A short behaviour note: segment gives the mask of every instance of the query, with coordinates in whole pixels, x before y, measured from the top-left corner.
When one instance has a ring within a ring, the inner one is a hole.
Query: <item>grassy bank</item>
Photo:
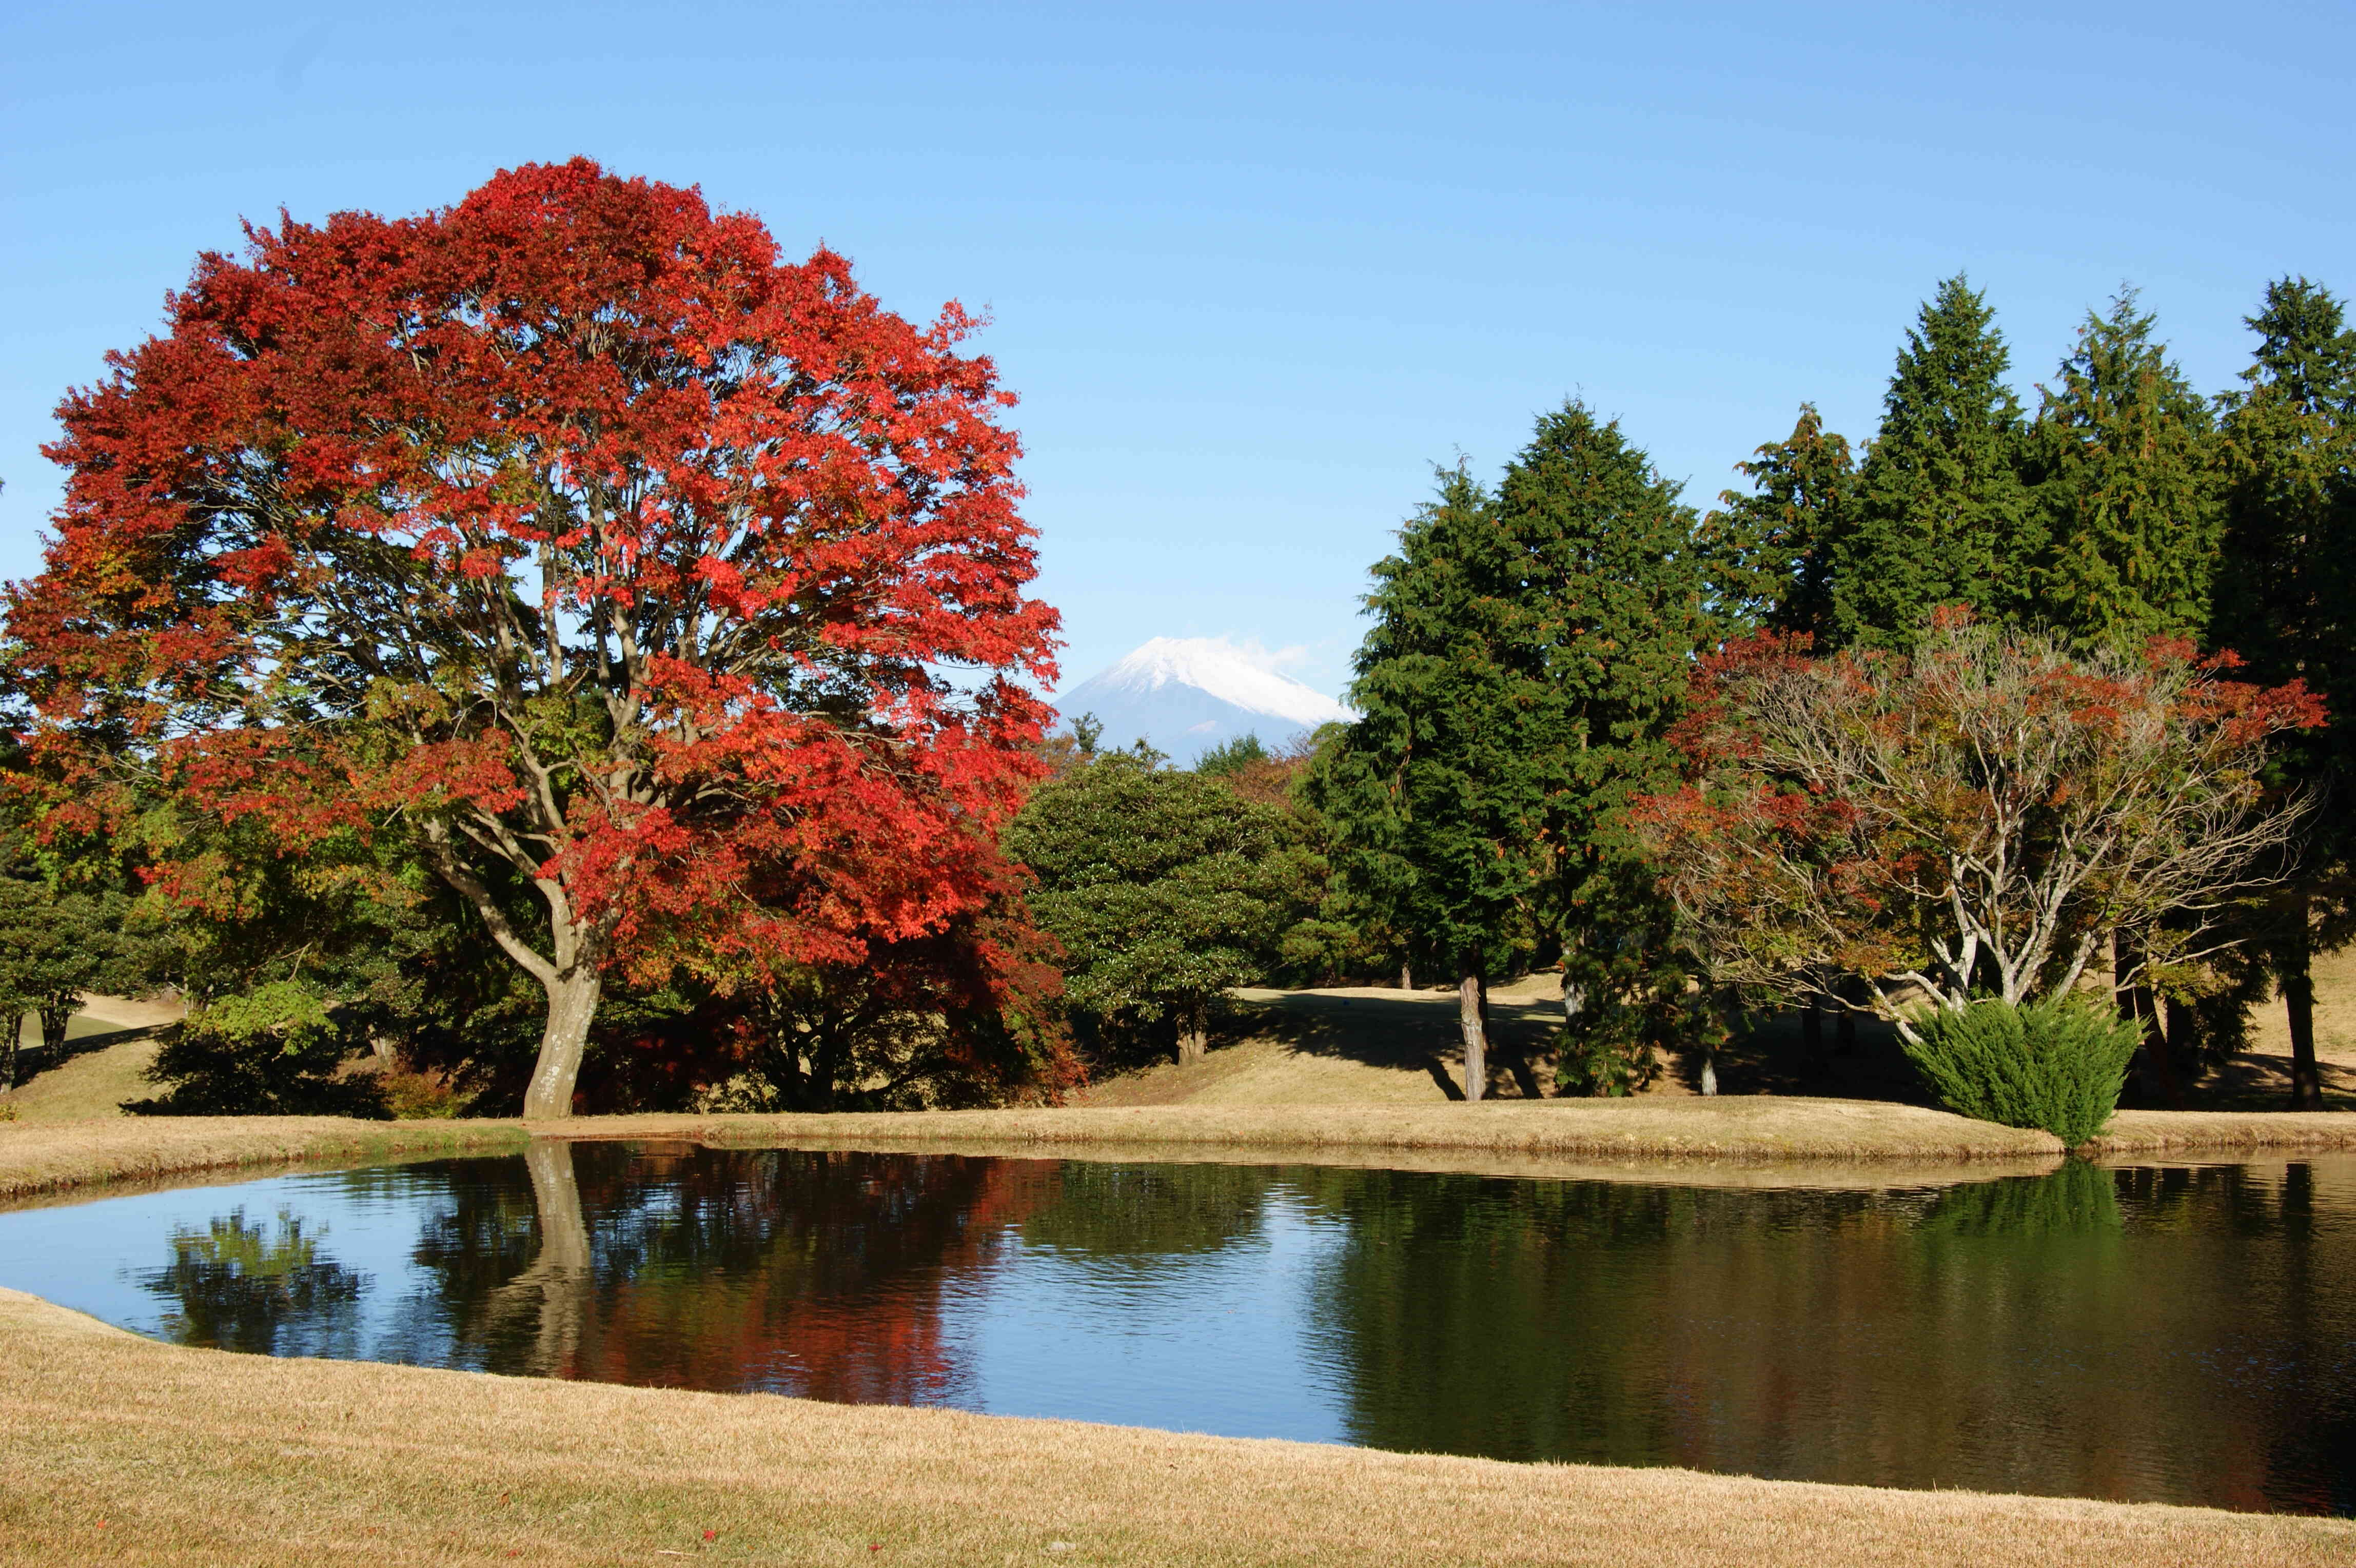
[[[0,1562],[155,1563],[622,1563],[669,1555],[810,1563],[1632,1563],[1757,1568],[1933,1563],[2326,1564],[2356,1557],[2356,1524],[2172,1508],[1779,1483],[1676,1471],[1519,1465],[916,1410],[545,1381],[358,1363],[271,1359],[159,1346],[14,1292],[0,1291]]]
[[[326,1118],[139,1118],[0,1125],[0,1200],[86,1186],[301,1161],[352,1163],[520,1149],[531,1131],[578,1137],[671,1138],[725,1146],[776,1144],[1115,1158],[1416,1164],[1427,1168],[1477,1169],[1503,1161],[1515,1174],[1547,1174],[1544,1165],[1665,1161],[1731,1164],[1951,1165],[1984,1162],[2005,1168],[2044,1168],[2062,1155],[2051,1134],[2005,1128],[1908,1106],[1763,1099],[1664,1101],[1584,1101],[1468,1106],[1166,1107],[765,1116],[652,1115],[584,1118],[532,1126],[512,1120],[370,1122]]]
[[[367,1164],[453,1154],[520,1152],[530,1141],[520,1122],[485,1121],[370,1122],[323,1117],[122,1118],[57,1123],[0,1123],[0,1201],[102,1184],[154,1184],[165,1178],[299,1163]]]
[[[1693,1181],[1712,1185],[1900,1186],[2051,1169],[2064,1153],[2052,1136],[1890,1103],[1760,1097],[1416,1106],[1176,1106],[787,1116],[655,1115],[588,1118],[531,1126],[511,1120],[371,1122],[327,1118],[138,1118],[0,1125],[0,1201],[89,1187],[300,1163],[360,1164],[462,1154],[518,1152],[534,1132],[577,1137],[674,1139],[729,1147],[773,1144],[1104,1159],[1334,1164],[1519,1176]],[[2356,1148],[2356,1115],[2125,1112],[2090,1152],[2110,1158]]]

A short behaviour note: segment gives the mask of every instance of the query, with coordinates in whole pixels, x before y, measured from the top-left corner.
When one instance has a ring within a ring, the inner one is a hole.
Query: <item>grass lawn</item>
[[[516,1379],[359,1363],[273,1359],[155,1345],[15,1292],[0,1296],[0,1563],[194,1564],[639,1563],[677,1556],[783,1563],[1485,1564],[1569,1563],[1815,1568],[1969,1563],[1980,1568],[2073,1562],[2285,1568],[2356,1561],[2356,1523],[2159,1507],[1778,1483],[1676,1471],[1510,1464],[969,1414]]]

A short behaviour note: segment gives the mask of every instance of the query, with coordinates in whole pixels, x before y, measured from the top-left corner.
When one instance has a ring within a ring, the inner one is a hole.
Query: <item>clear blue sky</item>
[[[2246,316],[2266,279],[2295,270],[2356,293],[2356,5],[1969,7],[1441,5],[348,7],[16,4],[0,25],[0,575],[30,572],[58,481],[37,453],[59,392],[149,331],[198,251],[234,245],[238,218],[446,205],[501,166],[586,153],[617,171],[699,185],[716,204],[757,212],[798,252],[824,239],[895,309],[922,317],[951,296],[995,315],[982,342],[1016,391],[1046,597],[1065,611],[1074,681],[1152,635],[1224,635],[1296,651],[1289,670],[1330,692],[1344,683],[1367,567],[1429,487],[1429,465],[1462,451],[1489,474],[1524,440],[1535,412],[1583,394],[1705,502],[1809,398],[1851,436],[1869,435],[1895,346],[1920,299],[1959,267],[1991,294],[2024,392],[2050,374],[2084,309],[2134,281],[2197,384],[2222,391],[2247,359]]]

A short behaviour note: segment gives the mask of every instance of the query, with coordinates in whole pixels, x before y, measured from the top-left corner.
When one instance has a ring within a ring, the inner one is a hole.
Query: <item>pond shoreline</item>
[[[385,1161],[521,1152],[534,1136],[673,1140],[732,1148],[774,1144],[1037,1157],[1268,1164],[1329,1164],[1569,1178],[1622,1176],[1708,1185],[1899,1186],[1979,1179],[2051,1169],[2066,1153],[2050,1133],[1997,1126],[1922,1108],[1869,1101],[1747,1097],[1739,1098],[1417,1106],[1134,1107],[783,1115],[648,1114],[528,1123],[518,1119],[384,1122],[305,1117],[143,1118],[0,1126],[0,1202],[102,1186],[280,1165]],[[2119,1112],[2104,1135],[2080,1152],[2108,1163],[2151,1155],[2211,1157],[2356,1149],[2356,1113]]]
[[[2054,1498],[1817,1485],[1674,1470],[1505,1462],[906,1408],[530,1379],[359,1362],[275,1359],[160,1345],[16,1291],[0,1290],[0,1398],[20,1419],[0,1424],[0,1467],[23,1483],[0,1491],[0,1530],[13,1560],[190,1564],[245,1561],[599,1563],[701,1552],[766,1560],[955,1563],[1646,1563],[1812,1568],[1963,1562],[1997,1568],[2068,1560],[2139,1564],[2325,1564],[2356,1553],[2356,1522]]]

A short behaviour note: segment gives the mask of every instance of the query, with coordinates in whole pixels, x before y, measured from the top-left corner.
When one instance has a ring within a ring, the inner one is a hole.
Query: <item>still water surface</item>
[[[1732,1189],[1307,1167],[1167,1165],[549,1142],[530,1155],[300,1175],[0,1214],[0,1281],[158,1338],[234,1349],[1044,1416],[1526,1459],[1662,1464],[1807,1480],[2035,1492],[2311,1512],[2356,1513],[2356,1159],[2104,1171],[2074,1163],[2052,1176],[1902,1190]]]

